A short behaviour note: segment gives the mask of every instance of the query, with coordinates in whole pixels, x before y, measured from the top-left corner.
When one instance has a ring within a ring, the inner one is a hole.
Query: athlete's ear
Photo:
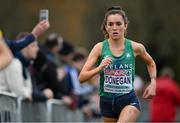
[[[128,23],[125,23],[125,29],[126,31],[128,27]]]

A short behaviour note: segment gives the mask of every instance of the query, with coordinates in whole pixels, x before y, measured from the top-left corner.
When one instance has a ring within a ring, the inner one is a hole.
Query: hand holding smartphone
[[[39,23],[33,28],[32,33],[36,38],[42,34],[50,27],[49,20],[49,13],[48,9],[43,9],[39,11]]]
[[[49,19],[49,10],[47,9],[41,9],[39,12],[39,21],[46,20],[48,21]]]

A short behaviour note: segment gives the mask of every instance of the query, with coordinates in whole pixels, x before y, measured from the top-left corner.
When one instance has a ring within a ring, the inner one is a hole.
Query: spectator
[[[75,52],[72,58],[71,63],[71,68],[70,72],[69,70],[72,81],[73,89],[73,93],[77,95],[85,95],[91,92],[92,92],[93,88],[92,86],[87,83],[82,84],[81,85],[78,77],[79,75],[79,73],[83,66],[85,62],[87,55],[87,53],[86,55],[84,51],[83,53],[84,49],[83,51],[79,51]]]
[[[93,108],[91,104],[94,102],[90,100],[90,98],[92,99],[94,98],[91,98],[96,96],[91,96],[94,90],[94,86],[92,84],[88,83],[86,83],[80,84],[79,78],[78,77],[81,70],[84,64],[88,54],[87,50],[83,48],[76,48],[71,61],[71,67],[69,71],[69,72],[71,79],[72,86],[73,86],[71,91],[72,91],[73,95],[74,93],[78,98],[77,102],[78,104],[78,108],[82,108],[82,110],[85,116],[85,119],[88,120],[92,118],[93,116]]]
[[[21,33],[17,38],[16,42],[14,41],[6,40],[6,42],[10,48],[16,58],[14,58],[7,68],[2,71],[0,71],[0,82],[2,86],[0,87],[0,91],[5,92],[15,93],[18,96],[22,96],[29,99],[30,100],[32,100],[31,94],[32,90],[31,85],[32,87],[31,78],[28,69],[27,69],[29,64],[30,64],[31,59],[34,59],[36,56],[38,50],[37,43],[38,42],[34,42],[37,37],[46,31],[49,27],[49,22],[47,21],[41,21],[35,26],[31,33]],[[22,50],[22,52],[18,52],[21,50]],[[18,60],[17,58],[18,56]]]
[[[33,93],[32,95],[34,100],[37,101],[44,101],[48,99],[50,99],[54,97],[54,94],[51,88],[50,89],[50,85],[49,87],[46,82],[48,82],[43,79],[44,78],[50,75],[51,74],[48,74],[44,76],[44,72],[47,68],[48,66],[46,57],[39,49],[38,55],[37,53],[37,57],[34,61],[33,64],[30,68],[32,78],[33,88]],[[52,80],[52,82],[50,84],[56,81]],[[53,68],[53,66],[50,67]]]
[[[173,70],[172,69],[168,67],[164,67],[160,73],[160,75],[157,80],[157,91],[156,95],[152,100],[150,104],[150,120],[153,122],[175,122],[176,116],[176,109],[179,104],[180,106],[180,91],[178,85],[177,86],[176,81],[173,80],[174,74]]]
[[[62,44],[62,48],[59,51],[59,55],[63,63],[63,67],[59,68],[58,69],[58,75],[59,81],[60,79],[62,84],[63,82],[64,88],[65,86],[64,92],[69,95],[70,95],[73,86],[72,84],[71,77],[69,73],[69,69],[70,71],[72,64],[71,66],[71,61],[74,54],[73,51],[74,53],[74,46],[68,42],[64,40]]]
[[[58,55],[58,51],[62,48],[63,38],[57,34],[55,33],[51,33],[47,38],[45,41],[45,47],[47,48],[46,51],[47,56],[48,60],[49,60],[55,64],[57,65],[57,67],[61,66],[61,62]]]
[[[37,57],[34,61],[33,65],[31,67],[31,72],[33,80],[33,98],[36,100],[45,100],[51,98],[57,98],[57,96],[59,92],[57,74],[56,69],[59,63],[59,61],[57,57],[56,57],[58,53],[60,46],[61,46],[62,38],[55,33],[51,33],[45,41],[45,47],[44,45],[40,45],[39,44],[40,50]]]
[[[15,52],[14,56],[15,55],[16,56],[8,67],[0,73],[2,79],[1,80],[1,86],[0,90],[3,91],[13,93],[17,95],[18,96],[22,96],[29,99],[30,100],[32,100],[32,95],[31,97],[32,91],[32,86],[30,74],[28,70],[28,67],[32,59],[36,58],[38,49],[37,42],[33,42],[26,47],[20,52]],[[17,37],[17,39],[21,39],[29,34],[30,33],[20,33]]]
[[[35,93],[33,93],[33,97],[39,100],[40,98],[49,99],[47,98],[49,94],[48,93],[46,97],[46,90],[50,90],[52,93],[52,97],[57,98],[58,92],[60,91],[58,87],[59,86],[58,83],[56,68],[55,64],[48,60],[45,54],[42,50],[41,47],[38,53],[37,57],[34,61],[34,62],[32,66],[31,73],[32,71],[32,77],[34,81],[34,91]],[[43,94],[44,95],[40,94],[41,91]],[[39,91],[37,91],[38,89]],[[38,94],[37,92],[39,92]]]
[[[73,45],[69,42],[65,40],[63,40],[62,47],[59,51],[59,54],[61,59],[64,64],[70,64],[70,62],[73,56],[73,53],[75,49]]]
[[[33,64],[33,75],[35,79],[37,86],[38,89],[44,93],[44,90],[49,89],[53,91],[54,98],[58,99],[62,99],[66,106],[71,107],[73,102],[72,98],[69,95],[69,91],[67,91],[66,83],[62,83],[62,82],[58,80],[57,71],[57,67],[55,63],[48,59],[43,49],[40,48],[39,53],[38,51],[38,56],[35,60]]]

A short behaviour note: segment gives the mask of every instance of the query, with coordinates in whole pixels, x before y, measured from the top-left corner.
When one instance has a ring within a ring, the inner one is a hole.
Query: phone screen
[[[41,11],[40,9],[39,17],[39,21],[45,20],[49,20],[49,13],[48,9],[42,9]]]

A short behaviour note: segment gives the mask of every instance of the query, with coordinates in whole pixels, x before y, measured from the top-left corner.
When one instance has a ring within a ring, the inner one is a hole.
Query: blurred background
[[[112,5],[121,5],[125,10],[130,21],[127,37],[136,41],[144,44],[147,50],[152,56],[156,61],[158,70],[164,65],[168,64],[175,70],[175,74],[178,75],[180,74],[179,67],[180,69],[180,57],[177,56],[180,51],[180,22],[180,18],[179,14],[180,10],[180,0],[152,0],[148,1],[142,0],[97,0],[54,0],[5,0],[1,0],[0,9],[0,25],[1,29],[5,32],[5,35],[11,39],[14,39],[18,32],[25,31],[31,31],[34,26],[38,21],[39,17],[38,16],[40,9],[49,9],[50,22],[51,26],[47,33],[38,39],[42,42],[49,32],[57,32],[63,37],[67,40],[71,42],[75,45],[86,47],[89,51],[94,44],[98,42],[103,40],[103,35],[100,29],[101,24],[103,20],[105,10]],[[148,79],[146,69],[141,63],[141,61],[137,60],[137,73],[146,79]],[[175,76],[179,83],[180,81],[180,76]]]
[[[31,32],[34,26],[38,23],[39,19],[39,10],[44,9],[49,9],[49,19],[51,27],[47,32],[38,38],[40,43],[44,43],[49,34],[54,32],[57,33],[75,46],[80,47],[84,47],[90,51],[95,44],[103,40],[104,36],[100,29],[104,16],[104,14],[107,8],[113,5],[120,5],[125,11],[130,21],[128,29],[127,38],[128,38],[141,43],[146,47],[146,49],[156,62],[158,74],[162,67],[167,66],[171,67],[174,71],[175,74],[174,79],[178,85],[180,82],[180,76],[178,76],[180,73],[180,57],[178,57],[180,52],[180,15],[180,0],[1,0],[0,7],[0,28],[4,33],[5,36],[12,40],[14,40],[16,36],[19,32]],[[136,72],[142,79],[144,83],[148,82],[149,78],[147,70],[144,62],[137,58],[136,67]],[[142,109],[146,113],[142,113],[139,121],[149,121],[148,114],[149,109],[148,105],[146,101],[140,99],[143,105]],[[178,114],[178,120],[180,118]]]

